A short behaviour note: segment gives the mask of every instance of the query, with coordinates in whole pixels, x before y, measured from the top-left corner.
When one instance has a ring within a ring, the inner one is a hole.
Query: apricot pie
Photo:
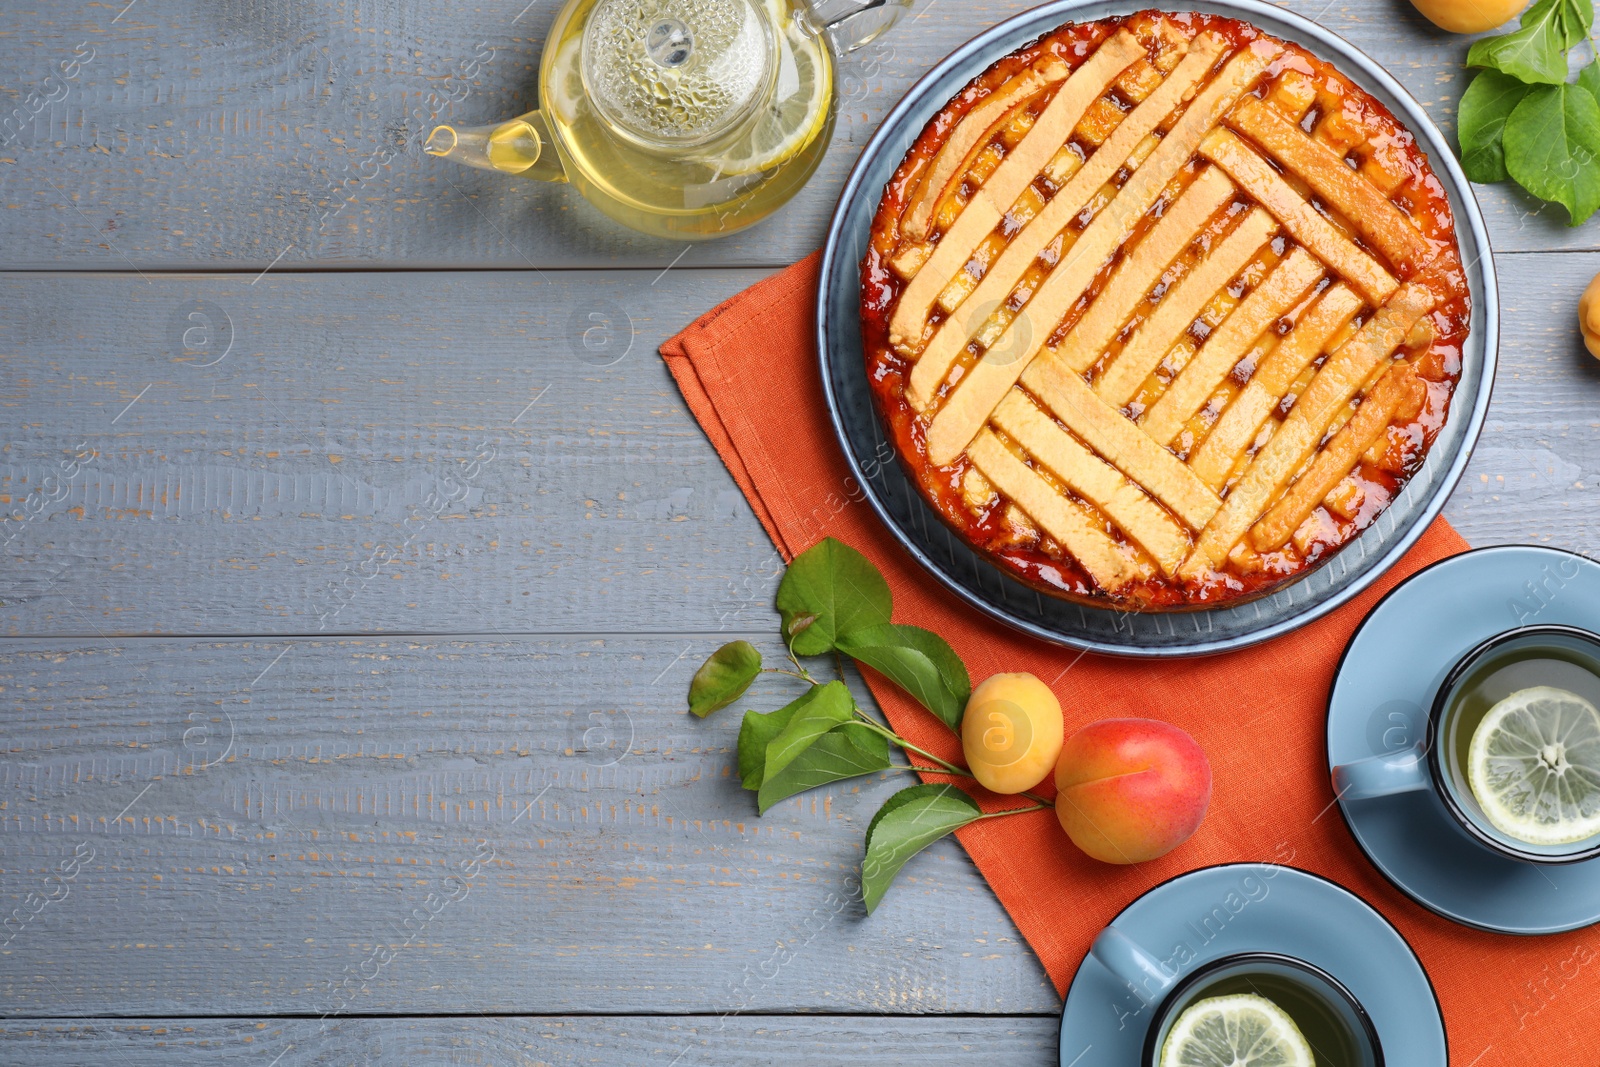
[[[1141,610],[1210,606],[1263,594],[1317,565],[1372,523],[1419,466],[1446,417],[1469,324],[1469,300],[1447,196],[1412,135],[1374,98],[1310,52],[1231,18],[1151,12],[1064,27],[991,65],[931,120],[884,190],[861,271],[866,367],[892,442],[925,498],[968,543],[1029,584],[1057,595]]]

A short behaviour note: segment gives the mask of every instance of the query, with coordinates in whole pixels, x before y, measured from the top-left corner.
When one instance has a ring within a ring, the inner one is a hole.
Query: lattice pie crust
[[[1448,201],[1415,141],[1382,106],[1323,61],[1234,19],[1146,12],[1123,19],[1068,26],[990,67],[933,120],[886,189],[862,275],[867,367],[900,455],[929,500],[963,537],[1032,585],[1059,594],[1159,610],[1256,596],[1302,573],[1368,526],[1419,463],[1445,417],[1469,314]]]

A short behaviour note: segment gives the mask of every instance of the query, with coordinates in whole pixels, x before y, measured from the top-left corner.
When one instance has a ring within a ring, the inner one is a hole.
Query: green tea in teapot
[[[495,125],[470,128],[440,126],[428,137],[427,152],[478,167],[573,184],[606,215],[643,232],[682,239],[709,238],[733,232],[764,218],[794,194],[812,174],[827,148],[834,120],[834,48],[850,49],[882,32],[904,8],[906,0],[850,0],[831,21],[824,4],[769,0],[572,0],[556,19],[540,68],[541,109]]]
[[[653,212],[677,200],[685,223],[708,235],[739,226],[745,214],[761,216],[786,198],[788,182],[763,182],[764,173],[783,167],[805,180],[815,163],[825,149],[832,124],[832,60],[820,38],[801,29],[779,0],[697,0],[692,6],[667,0],[598,0],[584,32],[570,26],[557,47],[552,82],[558,92],[545,111],[562,130],[562,141],[619,207]]]

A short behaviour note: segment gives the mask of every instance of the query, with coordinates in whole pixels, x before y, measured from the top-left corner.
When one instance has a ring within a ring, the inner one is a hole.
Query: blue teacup
[[[1094,959],[1129,986],[1145,1005],[1156,1005],[1148,1026],[1140,1062],[1145,1067],[1156,1067],[1169,1033],[1187,1008],[1206,998],[1245,993],[1265,996],[1293,1019],[1313,1049],[1317,1067],[1383,1067],[1384,1061],[1380,1039],[1365,1009],[1347,988],[1330,974],[1303,960],[1266,951],[1234,953],[1203,964],[1187,975],[1175,972],[1115,927],[1106,927],[1096,938],[1090,951]]]
[[[1576,863],[1600,855],[1600,835],[1564,845],[1536,845],[1511,836],[1492,824],[1474,795],[1459,753],[1470,738],[1461,735],[1475,724],[1463,722],[1474,710],[1482,714],[1483,697],[1469,695],[1487,692],[1493,701],[1529,684],[1552,684],[1535,678],[1517,678],[1516,665],[1532,658],[1546,658],[1569,666],[1579,680],[1588,674],[1591,685],[1600,686],[1600,635],[1565,625],[1538,625],[1500,633],[1472,649],[1452,667],[1435,694],[1425,736],[1419,744],[1400,752],[1380,755],[1335,767],[1332,772],[1334,793],[1341,801],[1348,802],[1418,791],[1431,791],[1463,832],[1489,850],[1513,860],[1538,864]]]

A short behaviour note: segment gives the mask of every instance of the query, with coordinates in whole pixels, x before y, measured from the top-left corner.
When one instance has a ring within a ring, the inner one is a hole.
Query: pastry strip
[[[1087,371],[1095,363],[1174,259],[1195,239],[1218,208],[1230,199],[1235,188],[1219,169],[1206,167],[1118,267],[1080,320],[1056,348],[1067,365],[1080,372]]]
[[[1126,404],[1137,392],[1162,359],[1227,282],[1245,268],[1277,228],[1270,213],[1257,208],[1253,210],[1166,294],[1095,383],[1095,391],[1114,407]]]
[[[972,157],[986,144],[1014,110],[1045,89],[1065,79],[1071,71],[1055,54],[1048,53],[1009,79],[981,101],[962,118],[935,156],[919,184],[911,206],[902,220],[902,233],[911,240],[922,241],[928,236],[928,224],[953,183],[971,166]]]
[[[1399,285],[1393,276],[1327,221],[1264,160],[1227,129],[1215,129],[1200,143],[1199,152],[1219,165],[1253,198],[1280,220],[1291,236],[1348,281],[1372,303],[1381,305]]]
[[[1229,123],[1249,136],[1344,217],[1369,245],[1377,249],[1393,266],[1408,273],[1421,269],[1431,254],[1430,244],[1411,220],[1390,201],[1376,185],[1351,169],[1335,151],[1310,137],[1274,109],[1252,98],[1245,98],[1228,118]]]
[[[1096,100],[1072,132],[1072,138],[1049,162],[1034,185],[1025,190],[1006,212],[1005,223],[981,242],[970,261],[939,294],[935,307],[947,317],[967,299],[1012,241],[1044,208],[1051,198],[1040,186],[1060,191],[1130,115],[1125,107],[1135,110],[1163,84],[1167,74],[1189,53],[1188,40],[1172,33],[1170,23],[1162,21],[1158,33],[1160,40],[1156,62],[1142,58],[1123,71],[1112,85],[1124,104],[1113,104],[1109,93]],[[1124,161],[1121,168],[1131,174],[1159,145],[1160,137],[1148,132]],[[1114,197],[1117,188],[1108,181],[1093,193],[1083,209],[1090,217]],[[985,314],[986,321],[976,336],[983,337],[1004,327]],[[1114,145],[1109,159],[1121,150]],[[899,272],[904,279],[915,270]],[[918,245],[925,257],[928,245]],[[1144,126],[1140,118],[1135,128]]]
[[[1200,410],[1223,380],[1269,326],[1294,307],[1323,274],[1322,264],[1303,249],[1296,246],[1208,337],[1204,344],[1139,421],[1143,430],[1159,443],[1167,446],[1196,412]]]
[[[1169,77],[1124,119],[1110,137],[1010,242],[964,302],[966,314],[952,313],[933,334],[913,371],[909,394],[914,405],[924,406],[970,340],[982,329],[992,312],[1008,297],[1040,254],[1123,166],[1132,163],[1139,156],[1144,139],[1183,102],[1183,98],[1208,72],[1226,45],[1222,38],[1208,34],[1197,39]]]
[[[1099,397],[1078,374],[1063,366],[1053,354],[1048,354],[1030,366],[1022,381],[1066,427],[1164,504],[1191,529],[1200,530],[1221,507],[1221,499],[1173,454],[1155,443],[1136,426]]]
[[[1437,299],[1425,284],[1408,283],[1324,364],[1267,444],[1260,450],[1201,535],[1195,551],[1179,571],[1180,577],[1198,579],[1222,562],[1316,448],[1333,419],[1384,359],[1397,349],[1413,325],[1432,308]]]
[[[929,461],[944,466],[961,454],[991,412],[1018,378],[1050,333],[1080,297],[1135,224],[1149,210],[1164,187],[1188,161],[1201,139],[1282,48],[1263,38],[1252,43],[1229,60],[1219,76],[1199,93],[1149,159],[1129,178],[1114,201],[1097,215],[1043,283],[1029,304],[969,372],[933,420],[926,437]]]
[[[1190,467],[1206,485],[1219,490],[1236,464],[1256,438],[1261,427],[1297,379],[1363,305],[1361,299],[1342,283],[1330,286],[1314,306],[1302,315],[1292,331],[1262,360],[1253,377],[1223,413],[1189,461]]]
[[[1135,38],[1125,29],[1114,34],[1065,81],[1029,131],[976,192],[903,291],[889,326],[890,343],[900,348],[917,346],[934,300],[966,262],[975,246],[1000,222],[1004,212],[1029,185],[1059,149],[1086,110],[1122,71],[1145,53]]]
[[[1420,406],[1424,387],[1411,364],[1402,361],[1392,366],[1361,402],[1354,416],[1333,438],[1285,495],[1252,530],[1251,539],[1256,549],[1263,552],[1276,550],[1286,543],[1317,506],[1354,468],[1364,452],[1385,433],[1394,416],[1405,408]]]
[[[1065,497],[1019,459],[989,431],[985,430],[973,442],[968,452],[971,460],[1000,493],[1009,498],[1047,533],[1064,547],[1102,589],[1114,591],[1140,575],[1133,562],[1123,550],[1101,527],[1099,519]]]
[[[1138,487],[1056,425],[1022,391],[1013,389],[996,409],[992,421],[1077,494],[1105,514],[1153,557],[1164,573],[1173,575],[1186,557],[1190,546],[1186,532]]]

